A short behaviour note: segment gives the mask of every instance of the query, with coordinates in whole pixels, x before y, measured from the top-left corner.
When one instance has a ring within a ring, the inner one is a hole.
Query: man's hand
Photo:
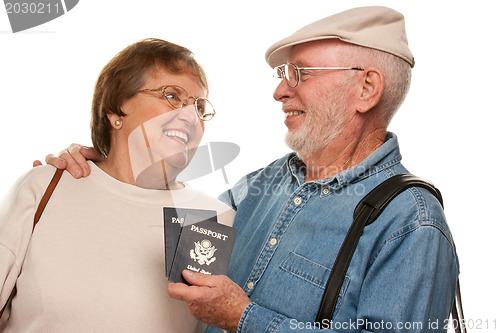
[[[88,159],[96,162],[104,160],[104,157],[99,154],[98,151],[91,147],[88,147],[73,143],[66,149],[61,151],[57,156],[50,154],[46,156],[45,162],[59,169],[66,169],[75,178],[87,177],[90,173],[90,167],[87,162]],[[33,163],[34,167],[42,164],[38,160]]]
[[[189,311],[195,318],[208,324],[214,326],[230,331],[236,332],[240,318],[250,301],[243,290],[226,276],[222,275],[215,275],[215,276],[184,270],[183,275],[186,280],[193,285],[189,286],[182,283],[169,283],[168,289],[168,293],[172,298],[185,301]]]

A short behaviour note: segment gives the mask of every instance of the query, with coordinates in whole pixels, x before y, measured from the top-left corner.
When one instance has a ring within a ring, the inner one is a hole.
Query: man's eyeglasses
[[[354,67],[297,67],[295,64],[289,63],[275,67],[274,69],[278,78],[281,79],[285,78],[288,84],[291,88],[295,88],[299,84],[300,80],[300,74],[302,70],[353,70],[364,71],[364,68]]]
[[[189,104],[189,100],[192,99],[194,100],[194,105],[198,116],[201,120],[206,121],[210,120],[215,116],[215,111],[212,105],[209,100],[203,97],[198,97],[196,98],[189,95],[186,90],[179,86],[171,85],[156,89],[144,89],[137,92],[154,92],[161,91],[163,96],[171,106],[175,109],[185,107]]]

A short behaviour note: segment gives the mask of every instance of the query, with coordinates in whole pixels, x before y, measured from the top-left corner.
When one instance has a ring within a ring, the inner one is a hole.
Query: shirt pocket
[[[279,284],[278,288],[285,294],[290,294],[287,297],[292,307],[297,307],[295,314],[302,313],[305,315],[299,320],[314,320],[330,273],[331,269],[315,262],[305,257],[294,252],[290,252],[281,263],[279,267],[281,278],[276,280],[285,282]],[[342,285],[333,318],[334,318],[338,310],[342,303],[343,298],[349,285],[350,279],[347,274]],[[293,318],[298,318],[292,315]]]

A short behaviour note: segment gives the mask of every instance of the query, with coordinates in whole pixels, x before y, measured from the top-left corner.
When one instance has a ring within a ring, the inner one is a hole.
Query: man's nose
[[[293,97],[295,93],[295,89],[290,87],[287,82],[285,78],[283,78],[278,85],[275,90],[273,94],[274,99],[277,101],[282,101],[285,99]]]

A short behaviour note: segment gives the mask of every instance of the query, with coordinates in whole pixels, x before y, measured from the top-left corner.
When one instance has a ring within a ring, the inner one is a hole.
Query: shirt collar
[[[312,181],[324,187],[329,187],[334,191],[356,181],[363,179],[390,167],[400,162],[402,158],[399,148],[397,136],[393,133],[387,132],[386,138],[384,144],[367,157],[367,158],[357,165],[341,172],[334,176],[326,179]],[[305,165],[303,161],[299,159],[295,153],[291,153],[288,158],[288,169],[291,174],[291,182],[295,181],[300,185],[304,183],[305,179]]]

